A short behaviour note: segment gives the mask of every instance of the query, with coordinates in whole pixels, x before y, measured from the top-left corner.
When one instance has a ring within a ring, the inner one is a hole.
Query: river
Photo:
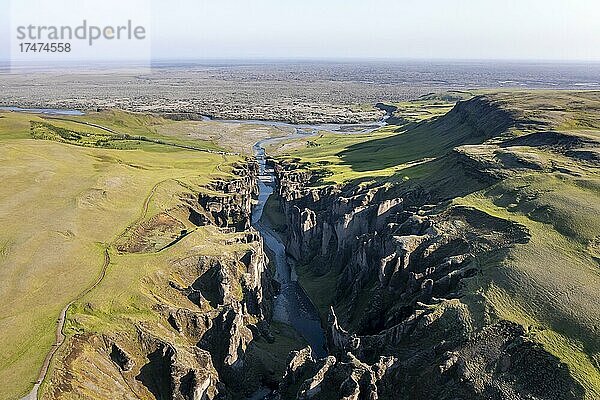
[[[295,133],[279,137],[263,139],[253,146],[253,151],[259,166],[259,177],[258,181],[259,191],[258,201],[252,211],[252,226],[261,234],[265,245],[270,251],[273,256],[273,262],[275,266],[275,279],[280,285],[280,290],[274,301],[274,320],[285,323],[293,327],[307,342],[316,358],[322,358],[328,355],[326,336],[317,310],[298,281],[297,275],[287,256],[284,241],[266,219],[262,218],[265,205],[269,198],[274,192],[277,186],[275,173],[271,167],[267,167],[265,146],[278,141],[317,135],[321,131],[326,131],[342,133],[369,133],[385,125],[389,112],[382,120],[367,124],[314,124],[292,124],[283,122],[252,120],[212,120],[216,122],[250,124],[292,129]],[[77,110],[36,108],[0,107],[0,110],[51,115],[79,116],[86,114]],[[261,388],[249,399],[261,399],[271,391],[265,388]],[[35,398],[43,376],[36,384],[31,393],[22,400]]]
[[[252,215],[252,226],[258,230],[263,238],[265,245],[270,251],[273,256],[272,262],[275,266],[275,279],[281,286],[279,294],[275,297],[274,312],[274,319],[292,326],[306,341],[310,346],[315,356],[320,358],[327,356],[327,347],[326,340],[318,312],[299,283],[294,269],[288,260],[284,243],[282,239],[269,223],[267,219],[262,217],[265,204],[276,188],[276,179],[274,171],[266,163],[264,146],[275,141],[303,135],[298,133],[281,138],[265,139],[255,144],[253,149],[259,166],[259,177],[258,181],[259,191],[258,203],[254,207]]]
[[[271,126],[277,128],[286,128],[293,129],[297,135],[312,135],[316,134],[320,131],[324,131],[340,133],[368,133],[387,125],[387,119],[392,115],[388,112],[381,120],[366,123],[346,124],[324,123],[326,124],[295,124],[277,121],[255,120],[227,120],[213,119],[206,117],[202,120],[223,123],[245,124],[254,125]]]
[[[267,138],[256,143],[253,147],[253,151],[259,166],[259,177],[258,181],[259,191],[258,201],[252,211],[252,225],[262,236],[266,247],[270,250],[274,257],[272,261],[275,265],[275,279],[281,286],[280,294],[275,298],[274,315],[275,320],[289,324],[307,341],[316,357],[321,358],[327,356],[327,343],[318,312],[315,307],[298,281],[297,275],[286,254],[285,246],[282,239],[263,216],[263,211],[266,203],[277,187],[275,172],[266,164],[266,146],[279,141],[316,135],[321,131],[352,133],[368,133],[386,125],[386,121],[390,116],[389,112],[382,120],[367,124],[351,124],[297,125],[282,122],[219,120],[224,123],[245,123],[295,129],[295,133],[281,137]]]
[[[280,285],[280,291],[274,300],[274,320],[285,323],[293,327],[307,342],[316,358],[322,358],[328,355],[326,336],[317,310],[298,281],[297,275],[286,254],[285,244],[279,234],[275,231],[266,218],[262,218],[265,204],[277,188],[277,183],[274,170],[266,164],[266,146],[279,141],[316,135],[323,130],[340,133],[370,133],[387,124],[386,120],[392,115],[389,113],[380,121],[368,124],[338,125],[334,124],[318,125],[296,125],[282,122],[260,121],[218,121],[226,123],[247,123],[293,129],[295,133],[281,137],[267,138],[256,143],[253,147],[253,153],[256,157],[259,168],[258,184],[259,188],[258,203],[253,207],[251,224],[263,237],[264,243],[273,256],[273,262],[275,266],[275,279]],[[262,400],[272,391],[263,386],[245,400]]]
[[[320,131],[324,131],[342,133],[370,133],[386,125],[391,114],[388,110],[385,115],[381,120],[367,123],[345,124],[326,123],[324,124],[295,124],[278,121],[256,120],[239,120],[213,119],[207,116],[202,116],[202,121],[208,122],[209,121],[228,124],[241,124],[270,126],[283,129],[284,128],[292,129],[298,135],[315,135]],[[80,110],[66,109],[38,108],[25,108],[9,106],[0,106],[0,111],[9,111],[23,113],[68,116],[82,116],[86,113]],[[287,136],[288,139],[293,136]]]
[[[38,114],[53,115],[76,116],[80,116],[85,115],[85,113],[77,110],[60,109],[40,108],[31,108],[9,107],[0,107],[0,111],[8,111],[17,112]]]

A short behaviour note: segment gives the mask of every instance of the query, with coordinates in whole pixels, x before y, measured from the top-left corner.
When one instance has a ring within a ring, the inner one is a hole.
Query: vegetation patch
[[[185,224],[167,213],[160,213],[134,227],[127,236],[116,243],[116,247],[119,252],[132,253],[141,253],[159,251],[185,236],[188,232]]]
[[[387,127],[368,135],[344,135],[324,133],[297,148],[281,147],[282,163],[294,164],[318,177],[317,185],[341,184],[348,188],[358,185],[369,187],[392,185],[389,196],[401,196],[407,202],[435,204],[441,211],[452,205],[461,210],[471,210],[473,215],[491,216],[497,223],[491,224],[488,218],[480,221],[491,230],[477,233],[481,240],[501,243],[500,249],[476,260],[481,272],[465,280],[459,296],[478,325],[507,320],[523,326],[530,341],[553,356],[542,360],[545,364],[562,363],[561,371],[568,371],[585,390],[584,399],[600,398],[599,290],[600,194],[600,165],[597,155],[600,150],[599,118],[600,96],[599,92],[508,92],[478,93],[476,99],[461,103],[446,114],[419,121],[419,104],[397,104],[394,113],[400,115],[405,110],[406,121],[395,127]],[[301,282],[323,313],[333,300],[334,285],[325,283],[338,278],[317,276],[312,268],[300,266],[298,270]],[[349,308],[342,300],[336,302],[341,315],[347,315],[349,309],[360,315],[368,298],[375,297],[368,283]],[[528,233],[526,239],[508,245],[497,241],[512,226],[518,226]],[[477,220],[466,219],[467,226],[477,227]],[[394,309],[388,303],[383,309]]]
[[[82,295],[100,276],[105,260],[105,248],[109,248],[110,261],[102,285],[89,294],[100,293],[101,301],[86,298],[69,308],[66,331],[69,335],[98,331],[131,331],[133,320],[154,321],[153,312],[144,300],[140,283],[150,269],[161,265],[158,256],[169,251],[156,252],[171,238],[180,235],[183,229],[188,229],[186,241],[196,235],[200,240],[190,242],[206,253],[213,251],[206,236],[183,227],[175,219],[185,224],[187,216],[174,213],[170,217],[161,213],[173,209],[174,201],[180,202],[180,195],[189,193],[215,179],[226,179],[231,176],[232,167],[240,158],[151,142],[128,140],[97,128],[25,113],[0,112],[5,117],[0,119],[0,179],[8,190],[0,192],[0,217],[4,224],[0,238],[0,268],[2,275],[0,286],[0,345],[5,351],[0,366],[0,398],[20,398],[29,391],[55,338],[57,317],[66,304]],[[125,243],[141,253],[120,253],[110,246],[131,226],[134,240]],[[96,144],[106,138],[108,147]],[[32,134],[45,140],[35,140]]]

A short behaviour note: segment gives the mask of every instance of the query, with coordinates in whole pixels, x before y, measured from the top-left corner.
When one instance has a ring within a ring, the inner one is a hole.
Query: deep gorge
[[[446,143],[422,179],[378,179],[340,184],[324,183],[320,174],[295,160],[267,157],[258,145],[256,157],[235,165],[232,179],[213,180],[195,194],[181,195],[178,206],[165,214],[183,216],[197,228],[205,228],[218,250],[209,256],[192,247],[170,261],[168,269],[148,279],[148,294],[154,314],[151,321],[134,321],[134,330],[74,334],[63,355],[66,367],[53,375],[54,399],[85,381],[106,382],[90,390],[92,397],[108,391],[130,398],[150,394],[157,399],[370,399],[581,399],[585,391],[563,362],[534,340],[534,328],[505,319],[493,307],[486,293],[490,289],[489,270],[502,264],[513,248],[531,243],[532,231],[521,219],[504,218],[456,199],[493,187],[507,177],[540,170],[540,166],[507,155],[514,141],[507,140],[509,128],[528,129],[539,123],[502,107],[495,100],[483,97],[459,103],[447,116],[415,127],[416,132],[434,132],[433,139]],[[286,234],[277,233],[263,217],[268,198],[275,193]]]

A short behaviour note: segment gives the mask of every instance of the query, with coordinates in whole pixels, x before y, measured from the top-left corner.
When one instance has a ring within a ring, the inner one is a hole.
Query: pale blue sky
[[[186,0],[172,1],[154,0],[153,5],[154,24],[153,47],[155,57],[254,57],[365,58],[534,59],[600,59],[600,1],[596,0],[296,0]]]
[[[274,58],[314,58],[319,59],[362,58],[401,59],[405,58],[450,59],[600,60],[600,0],[594,0],[170,0],[146,0],[153,19],[150,28],[153,59]],[[8,14],[0,11],[0,59],[6,59]],[[52,0],[53,6],[60,10],[61,0]],[[92,0],[96,7],[105,4]],[[68,14],[68,6],[60,11]],[[85,16],[92,21],[94,16]]]

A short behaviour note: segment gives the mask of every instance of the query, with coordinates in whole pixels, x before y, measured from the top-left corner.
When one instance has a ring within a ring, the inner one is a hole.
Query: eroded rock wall
[[[60,368],[54,369],[44,398],[53,399],[151,399],[200,400],[238,398],[260,385],[260,371],[250,371],[246,361],[247,348],[256,340],[273,340],[269,325],[272,315],[274,290],[261,236],[250,226],[252,198],[257,193],[255,164],[251,161],[235,169],[236,179],[212,182],[197,198],[187,195],[181,197],[182,205],[190,210],[189,220],[221,239],[210,242],[222,249],[221,255],[206,255],[204,250],[191,247],[173,257],[157,271],[142,282],[143,302],[151,308],[137,317],[135,312],[112,316],[115,324],[97,331],[87,328],[96,311],[92,302],[81,312],[76,313],[71,324],[81,327],[80,332],[70,336],[58,355]]]
[[[494,317],[489,311],[476,283],[481,270],[480,260],[490,257],[502,257],[507,248],[529,242],[530,236],[526,227],[467,206],[456,206],[430,189],[402,184],[316,185],[317,178],[291,161],[281,161],[276,167],[283,210],[288,219],[288,252],[314,285],[323,285],[318,293],[331,293],[329,310],[320,310],[329,323],[327,332],[331,356],[322,360],[315,360],[307,349],[293,355],[279,390],[279,398],[324,399],[582,399],[585,392],[569,373],[568,368],[539,346],[529,340],[523,327]],[[463,127],[467,124],[471,136],[479,135],[481,141],[501,135],[510,127],[523,123],[513,115],[483,97],[461,104],[445,117]],[[498,171],[509,167],[483,163],[473,157],[466,157],[457,148],[445,156],[448,161],[461,157],[460,173],[482,182],[492,182],[503,177]]]

